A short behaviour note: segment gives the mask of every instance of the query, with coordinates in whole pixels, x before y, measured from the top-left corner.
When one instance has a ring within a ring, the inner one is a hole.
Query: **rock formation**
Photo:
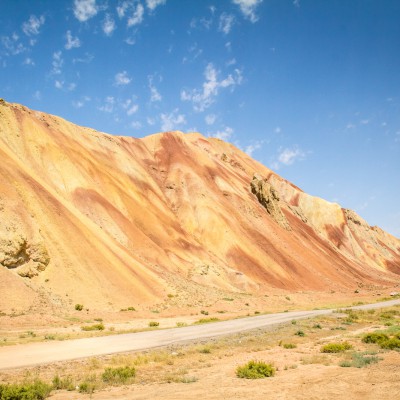
[[[255,194],[259,202],[266,210],[276,222],[286,230],[290,230],[290,226],[286,218],[282,212],[279,203],[280,199],[278,193],[271,184],[269,184],[267,180],[262,178],[259,174],[255,174],[251,183],[251,190],[253,194]]]

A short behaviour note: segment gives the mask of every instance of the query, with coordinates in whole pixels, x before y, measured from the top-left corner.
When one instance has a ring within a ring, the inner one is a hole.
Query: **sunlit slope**
[[[380,229],[371,227],[352,211],[306,194],[230,144],[200,135],[171,132],[152,135],[142,139],[112,136],[75,125],[57,117],[30,110],[22,106],[3,102],[0,106],[0,219],[0,290],[8,295],[1,298],[0,308],[11,298],[45,298],[55,306],[82,301],[91,306],[115,308],[132,304],[157,302],[177,290],[190,292],[196,289],[193,283],[212,288],[236,291],[256,291],[271,287],[290,289],[330,290],[334,287],[352,288],[358,283],[392,283],[397,281],[400,270],[400,241]]]

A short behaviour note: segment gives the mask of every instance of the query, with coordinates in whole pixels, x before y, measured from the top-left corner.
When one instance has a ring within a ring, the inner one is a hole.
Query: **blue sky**
[[[0,96],[11,102],[21,103],[31,108],[58,115],[76,123],[110,133],[139,137],[165,130],[199,131],[207,136],[216,136],[233,143],[307,192],[355,210],[372,225],[378,225],[400,238],[400,2],[387,0],[130,0],[123,1],[100,0],[0,0]]]

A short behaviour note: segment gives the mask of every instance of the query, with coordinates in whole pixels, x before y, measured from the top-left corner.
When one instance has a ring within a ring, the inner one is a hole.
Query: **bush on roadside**
[[[86,331],[91,331],[100,330],[100,331],[105,329],[105,327],[103,323],[101,323],[97,324],[84,326],[81,327],[81,330]]]
[[[327,344],[321,347],[321,352],[324,353],[338,353],[343,352],[352,348],[352,344],[351,346],[348,342],[344,342],[340,343],[333,343]]]
[[[102,375],[102,380],[107,383],[114,384],[125,383],[130,379],[135,377],[136,373],[135,367],[126,366],[124,367],[110,368],[106,368]]]
[[[378,343],[378,344],[389,339],[388,335],[384,334],[386,333],[378,332],[372,332],[366,334],[362,337],[362,341],[365,343]]]
[[[41,400],[45,399],[49,396],[52,389],[52,386],[40,380],[36,380],[30,383],[14,384],[0,384],[0,400]]]
[[[270,364],[268,364],[262,361],[249,361],[248,363],[242,366],[237,367],[236,372],[237,377],[241,378],[250,379],[259,379],[274,376],[275,372],[275,368]]]

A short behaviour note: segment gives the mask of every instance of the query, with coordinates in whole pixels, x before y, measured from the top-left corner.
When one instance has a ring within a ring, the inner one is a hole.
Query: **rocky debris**
[[[308,223],[308,219],[305,215],[300,207],[296,206],[291,206],[289,205],[288,207],[292,212],[294,215],[301,219],[302,222],[307,223]]]
[[[255,174],[250,184],[252,193],[255,194],[259,202],[267,211],[276,222],[282,227],[287,230],[291,230],[291,228],[279,205],[280,199],[279,195],[277,191],[267,180],[262,178],[259,174]]]
[[[19,276],[31,278],[38,275],[40,272],[45,270],[50,261],[50,258],[44,243],[29,243],[27,239],[22,235],[18,234],[15,234],[11,237],[6,237],[0,238],[0,265],[9,269],[15,270]]]
[[[343,211],[347,221],[356,225],[361,226],[367,230],[371,229],[371,228],[368,223],[364,220],[357,214],[352,210],[348,209],[343,209]]]

